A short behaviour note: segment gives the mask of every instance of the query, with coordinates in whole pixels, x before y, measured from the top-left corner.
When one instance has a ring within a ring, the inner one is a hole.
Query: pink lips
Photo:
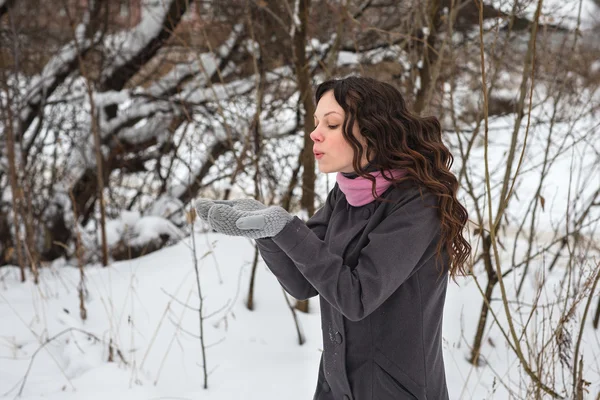
[[[313,151],[314,155],[317,160],[322,158],[324,154],[324,153],[317,151]]]

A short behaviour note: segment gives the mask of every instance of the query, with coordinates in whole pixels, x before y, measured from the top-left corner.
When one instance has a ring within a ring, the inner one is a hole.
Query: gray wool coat
[[[296,216],[276,237],[256,240],[264,261],[290,295],[303,300],[320,294],[323,343],[317,386],[313,400],[444,400],[448,398],[442,349],[442,319],[448,279],[447,256],[443,255],[443,268],[436,267],[435,254],[440,228],[435,196],[424,191],[422,196],[414,183],[404,182],[397,187],[391,186],[381,197],[392,200],[393,204],[375,201],[360,207],[350,206],[337,184],[330,192],[325,205],[305,223]]]

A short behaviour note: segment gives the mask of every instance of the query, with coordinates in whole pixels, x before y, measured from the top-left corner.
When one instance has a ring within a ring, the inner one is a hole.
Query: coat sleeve
[[[342,257],[329,251],[328,246],[296,217],[273,240],[294,262],[301,273],[323,298],[347,318],[355,322],[366,317],[375,310],[392,294],[422,265],[435,255],[440,225],[437,210],[432,207],[436,204],[435,196],[425,193],[423,198],[417,193],[395,207],[389,215],[374,229],[368,235],[369,243],[361,250],[356,267],[352,269],[344,264]]]
[[[295,298],[299,300],[304,300],[317,295],[317,291],[302,274],[292,260],[271,238],[256,239],[260,253],[267,266],[273,273],[287,292]],[[315,237],[322,241],[324,240],[327,227],[335,202],[335,186],[329,193],[324,206],[322,207],[305,223],[296,217],[295,221],[289,222],[286,228],[293,222],[302,224],[306,229],[311,231]]]

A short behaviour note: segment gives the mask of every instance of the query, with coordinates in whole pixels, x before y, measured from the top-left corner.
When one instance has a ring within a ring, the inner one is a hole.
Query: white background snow
[[[133,399],[211,399],[302,400],[312,398],[322,346],[318,298],[311,299],[310,314],[297,313],[307,343],[299,347],[293,320],[280,285],[261,260],[257,272],[253,312],[245,307],[254,249],[251,241],[205,232],[197,225],[196,242],[205,315],[204,332],[207,346],[208,389],[203,389],[202,357],[199,340],[198,297],[193,262],[191,236],[185,236],[175,245],[130,261],[115,262],[108,267],[85,266],[88,320],[83,323],[79,317],[78,296],[79,270],[61,260],[42,270],[39,285],[19,282],[19,270],[14,267],[0,268],[0,400],[14,399],[23,385],[22,399]],[[472,279],[463,278],[449,286],[444,318],[444,352],[450,399],[506,399],[522,378],[515,356],[506,345],[497,328],[487,326],[482,355],[489,364],[477,369],[467,362],[482,302],[480,294]],[[563,218],[568,207],[569,170],[571,161],[597,169],[581,170],[579,184],[575,178],[573,185],[583,185],[586,195],[600,185],[600,173],[592,161],[598,152],[593,143],[583,142],[559,158],[544,187],[547,205],[538,227],[541,242],[556,222]],[[142,240],[170,230],[179,238],[184,234],[172,225],[158,222],[149,215],[126,213],[108,225],[108,243],[117,243],[127,226]],[[585,375],[595,379],[588,388],[591,399],[600,392],[600,337],[587,320],[581,350],[586,358]],[[492,121],[491,132],[495,129],[507,133],[491,139],[491,165],[502,166],[513,120],[511,116]],[[532,195],[537,181],[536,168],[531,168],[520,183],[522,201],[513,198],[512,216],[525,210],[527,197]],[[526,160],[536,166],[542,154],[544,125],[532,130]],[[550,276],[540,304],[552,299],[553,290],[558,290],[564,271],[559,268]],[[483,149],[478,147],[471,156],[471,175],[481,180]],[[579,126],[570,129],[582,135],[597,131],[598,120],[582,119]],[[323,199],[335,178],[331,175],[326,183],[323,175],[318,182],[319,195]],[[542,261],[540,257],[527,287],[532,298]],[[578,2],[551,2],[547,7],[570,6],[575,14],[568,14],[575,21]],[[520,274],[511,274],[506,282],[510,293],[519,281]],[[114,362],[107,362],[110,342],[123,355],[114,354]],[[127,42],[131,48],[144,44],[133,35]],[[341,53],[340,63],[356,63],[349,54]],[[194,91],[190,94],[202,99],[205,92]],[[494,308],[503,322],[502,312],[498,303]],[[515,386],[506,388],[495,376]],[[578,327],[576,317],[569,327]],[[481,184],[476,192],[482,193],[484,188]],[[592,303],[595,312],[597,294]]]

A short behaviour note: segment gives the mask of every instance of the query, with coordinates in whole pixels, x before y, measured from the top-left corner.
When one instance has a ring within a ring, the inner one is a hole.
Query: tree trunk
[[[429,94],[431,91],[431,86],[435,84],[432,74],[432,68],[436,60],[436,56],[435,49],[437,37],[437,28],[440,22],[440,15],[439,11],[440,5],[440,0],[431,0],[428,2],[427,15],[427,19],[429,23],[429,33],[426,41],[426,45],[421,46],[423,53],[421,58],[422,62],[422,66],[419,71],[421,85],[417,93],[415,103],[413,108],[415,113],[420,114],[428,108],[430,99]]]
[[[492,296],[494,287],[497,281],[489,280],[485,292],[485,299],[481,307],[481,311],[479,320],[476,332],[473,346],[469,360],[470,363],[477,366],[481,365],[479,357],[480,357],[480,354],[483,337],[489,311],[489,307],[488,305],[491,301]]]
[[[247,300],[246,305],[249,310],[254,310],[253,300],[254,296],[254,285],[255,281],[256,273],[259,257],[259,251],[257,246],[255,246],[255,253],[252,265],[251,275],[249,285]]]
[[[293,45],[294,61],[298,84],[300,98],[304,111],[304,146],[301,163],[303,167],[302,186],[301,208],[306,210],[308,217],[313,216],[315,209],[314,205],[315,171],[315,162],[312,151],[312,141],[309,135],[313,129],[313,115],[315,111],[315,107],[312,98],[311,80],[309,66],[306,57],[306,51],[308,19],[310,12],[310,0],[299,0],[299,13],[300,25],[293,38]],[[296,301],[296,308],[301,311],[308,312],[308,300]]]
[[[17,258],[21,274],[21,282],[25,282],[26,278],[25,273],[25,264],[22,253],[23,250],[20,239],[19,218],[21,208],[20,205],[22,201],[21,191],[19,190],[19,186],[16,167],[13,125],[13,116],[11,110],[10,101],[7,101],[6,108],[2,107],[5,112],[4,118],[6,122],[6,144],[9,168],[9,175],[12,195],[13,213],[13,221],[15,232],[14,248],[17,254]],[[10,237],[9,230],[7,230],[7,237]],[[10,242],[4,241],[5,245]],[[6,252],[5,257],[10,253]]]
[[[600,320],[600,296],[599,299],[595,315],[593,321],[593,325],[594,329],[598,329],[598,327]]]
[[[470,363],[476,366],[480,366],[480,356],[482,341],[488,314],[494,288],[498,280],[498,278],[493,267],[491,256],[491,239],[489,235],[483,237],[483,258],[488,278],[488,282],[486,287],[482,306],[477,329],[475,336],[470,358],[469,359]]]

